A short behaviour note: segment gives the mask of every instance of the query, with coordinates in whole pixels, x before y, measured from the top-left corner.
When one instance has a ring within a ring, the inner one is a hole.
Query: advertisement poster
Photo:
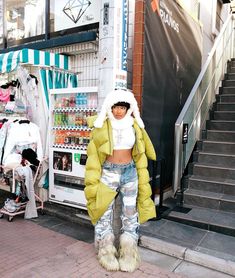
[[[143,109],[142,111],[147,130],[152,140],[156,150],[158,159],[165,161],[165,166],[164,170],[166,187],[172,184],[173,173],[174,151],[174,126],[178,116],[194,84],[201,69],[202,41],[202,29],[198,22],[193,19],[176,1],[168,0],[146,0],[145,27],[144,58],[143,97]]]
[[[55,1],[54,10],[54,31],[57,31],[72,28],[95,23],[99,22],[100,18],[101,0],[91,0],[93,1],[85,0],[81,1],[75,0],[77,1],[65,0]]]
[[[55,151],[53,153],[53,168],[56,170],[58,170],[70,172],[72,171],[72,153],[67,152],[63,152]]]

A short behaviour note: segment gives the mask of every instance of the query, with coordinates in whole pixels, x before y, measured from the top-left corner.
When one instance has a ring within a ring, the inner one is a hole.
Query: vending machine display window
[[[84,193],[84,181],[86,158],[87,160],[86,149],[89,142],[91,129],[87,125],[86,117],[94,115],[97,113],[97,106],[98,100],[97,87],[78,87],[80,88],[62,89],[56,89],[50,90],[50,123],[49,134],[50,141],[49,162],[50,179],[49,186],[49,199],[52,201],[75,207],[86,208],[86,199]]]

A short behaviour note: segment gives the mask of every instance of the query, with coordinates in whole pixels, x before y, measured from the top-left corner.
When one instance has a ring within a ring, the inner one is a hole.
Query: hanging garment
[[[41,161],[43,157],[43,153],[40,133],[37,125],[28,121],[18,121],[12,125],[8,133],[6,140],[5,147],[4,146],[3,165],[5,161],[7,156],[12,153],[19,153],[21,154],[24,149],[30,148],[34,150],[37,154],[38,160],[40,160]]]
[[[4,89],[0,88],[0,100],[1,102],[5,102],[5,103],[9,101],[10,99],[11,90],[10,88],[6,89]]]
[[[14,122],[10,121],[5,121],[1,129],[0,130],[0,164],[2,164],[3,157],[4,153],[4,149],[6,141],[7,136],[9,131],[10,131],[11,126],[15,124]]]
[[[16,175],[18,175],[20,179],[24,180],[27,192],[27,196],[29,200],[27,203],[25,210],[25,214],[24,218],[27,219],[38,217],[38,215],[36,205],[35,194],[33,180],[33,176],[31,168],[28,166],[20,166],[22,167],[17,167],[15,170]]]

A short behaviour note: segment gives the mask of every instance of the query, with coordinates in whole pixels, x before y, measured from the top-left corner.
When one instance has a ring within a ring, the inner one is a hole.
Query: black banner
[[[166,181],[165,187],[171,185],[173,173],[174,143],[174,125],[181,110],[196,80],[201,68],[202,32],[200,25],[178,4],[172,0],[146,0],[145,27],[144,58],[143,100],[142,115],[148,132],[152,140],[157,152],[158,159],[164,159],[166,163],[165,173]]]

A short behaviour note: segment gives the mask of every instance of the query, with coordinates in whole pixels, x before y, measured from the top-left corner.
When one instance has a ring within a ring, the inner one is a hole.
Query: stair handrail
[[[233,57],[234,39],[234,19],[233,14],[230,14],[223,26],[220,33],[217,38],[199,75],[175,123],[174,155],[173,189],[174,195],[179,190],[181,190],[181,180],[196,143],[200,137],[200,132],[204,125],[209,113],[209,111],[213,103],[221,81],[226,70],[226,63]],[[183,136],[186,136],[185,141],[188,143],[183,143]],[[185,133],[183,135],[183,128]]]

